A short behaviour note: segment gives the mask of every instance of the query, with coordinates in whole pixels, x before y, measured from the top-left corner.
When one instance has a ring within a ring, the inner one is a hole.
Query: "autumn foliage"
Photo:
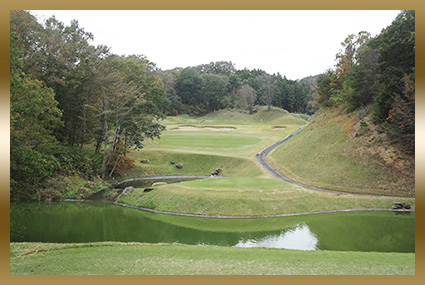
[[[324,107],[343,107],[349,112],[370,106],[373,110],[373,122],[379,126],[380,130],[386,132],[393,143],[402,145],[403,150],[409,153],[414,153],[415,135],[415,11],[402,11],[390,25],[373,39],[368,32],[361,32],[356,35],[349,35],[342,44],[342,50],[336,55],[337,63],[334,69],[329,70],[319,76],[317,86],[318,98],[317,102]]]

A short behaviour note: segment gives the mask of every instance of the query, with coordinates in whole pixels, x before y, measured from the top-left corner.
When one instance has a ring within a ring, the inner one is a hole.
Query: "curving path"
[[[109,182],[110,185],[115,187],[116,186],[130,182],[138,181],[159,180],[181,179],[204,179],[216,177],[223,177],[221,176],[217,176],[197,175],[165,175],[163,176],[151,176],[145,177],[131,178],[116,182]]]
[[[188,214],[163,211],[129,205],[115,202],[110,202],[113,204],[145,211],[171,215],[192,217],[209,218],[243,219],[263,218],[297,216],[303,215],[327,213],[348,212],[373,211],[411,212],[415,212],[415,210],[395,209],[349,209],[337,210],[321,211],[286,214],[268,215],[246,216],[217,216],[194,214]],[[403,198],[401,197],[382,196],[367,194],[360,194],[341,192],[318,188],[302,184],[289,178],[284,175],[268,162],[266,158],[267,154],[272,150],[285,142],[302,130],[305,126],[301,126],[300,128],[279,141],[271,145],[266,147],[256,154],[256,160],[270,173],[279,180],[285,181],[299,186],[309,190],[317,191],[341,195],[364,196],[394,198]],[[108,183],[113,187],[121,185],[125,183],[135,181],[158,180],[181,179],[204,179],[218,177],[224,177],[222,176],[194,175],[165,175],[163,176],[154,176],[134,178],[126,179],[121,181]],[[77,201],[84,202],[88,200],[79,200],[65,199],[64,201]]]
[[[300,128],[279,141],[262,149],[261,151],[257,153],[255,157],[262,167],[263,167],[271,174],[278,179],[284,181],[297,185],[301,187],[309,190],[322,192],[340,195],[357,196],[381,197],[392,198],[402,198],[404,197],[378,195],[368,194],[350,193],[324,189],[311,186],[303,184],[299,182],[293,180],[284,175],[271,164],[267,161],[266,157],[272,150],[281,145],[302,130],[305,126],[300,126]],[[200,175],[192,175],[176,174],[174,175],[152,176],[143,177],[131,178],[116,182],[110,182],[109,184],[114,187],[119,186],[128,182],[138,181],[159,180],[184,179],[204,179],[218,177],[224,177],[222,176]]]
[[[275,148],[279,146],[288,140],[302,130],[305,126],[301,126],[300,128],[287,136],[281,140],[271,145],[266,147],[256,154],[256,160],[271,174],[278,179],[284,181],[297,185],[306,189],[316,191],[330,193],[339,195],[360,196],[378,197],[395,198],[402,198],[404,197],[392,196],[388,196],[368,194],[363,194],[343,192],[324,189],[306,185],[299,182],[293,180],[284,175],[271,164],[267,161],[266,157],[269,152]]]

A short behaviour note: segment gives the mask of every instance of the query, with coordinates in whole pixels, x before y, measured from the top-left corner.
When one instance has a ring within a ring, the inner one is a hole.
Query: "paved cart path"
[[[215,177],[223,177],[221,176],[214,176],[208,175],[210,176],[204,175],[186,175],[182,174],[184,175],[172,175],[154,176],[131,178],[116,182],[109,182],[110,185],[115,187],[130,182],[138,181],[159,180],[181,179],[205,179]]]
[[[270,151],[281,145],[287,141],[292,137],[302,130],[305,126],[301,126],[300,128],[287,136],[281,140],[273,144],[266,147],[256,154],[256,160],[271,174],[278,179],[284,181],[297,185],[306,189],[316,191],[330,193],[339,195],[362,196],[376,197],[399,198],[403,198],[396,196],[385,196],[369,194],[364,194],[352,193],[336,191],[309,186],[293,180],[287,177],[274,167],[271,163],[267,161],[266,157]]]

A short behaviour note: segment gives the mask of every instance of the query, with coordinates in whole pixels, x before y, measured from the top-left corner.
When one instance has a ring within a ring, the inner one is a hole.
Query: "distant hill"
[[[204,119],[213,120],[227,121],[232,124],[275,124],[300,125],[304,125],[309,118],[309,116],[304,114],[296,114],[290,113],[283,109],[276,107],[272,107],[271,111],[266,109],[268,108],[264,106],[257,106],[255,111],[251,116],[247,113],[242,113],[236,110],[230,109],[221,110],[209,113],[203,117]]]
[[[302,84],[307,87],[311,90],[312,85],[314,87],[318,86],[317,85],[317,81],[319,77],[319,75],[315,75],[313,76],[309,76],[304,78],[298,81]]]

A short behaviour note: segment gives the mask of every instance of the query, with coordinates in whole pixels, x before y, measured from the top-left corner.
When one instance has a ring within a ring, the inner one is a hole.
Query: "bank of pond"
[[[10,204],[10,242],[32,242],[75,243],[109,241],[155,243],[176,243],[196,245],[214,245],[238,247],[262,247],[307,250],[325,250],[379,252],[415,252],[415,212],[388,212],[373,211],[330,213],[272,218],[234,219],[223,219],[188,217],[182,217],[142,211],[117,205],[99,202],[20,202]]]

